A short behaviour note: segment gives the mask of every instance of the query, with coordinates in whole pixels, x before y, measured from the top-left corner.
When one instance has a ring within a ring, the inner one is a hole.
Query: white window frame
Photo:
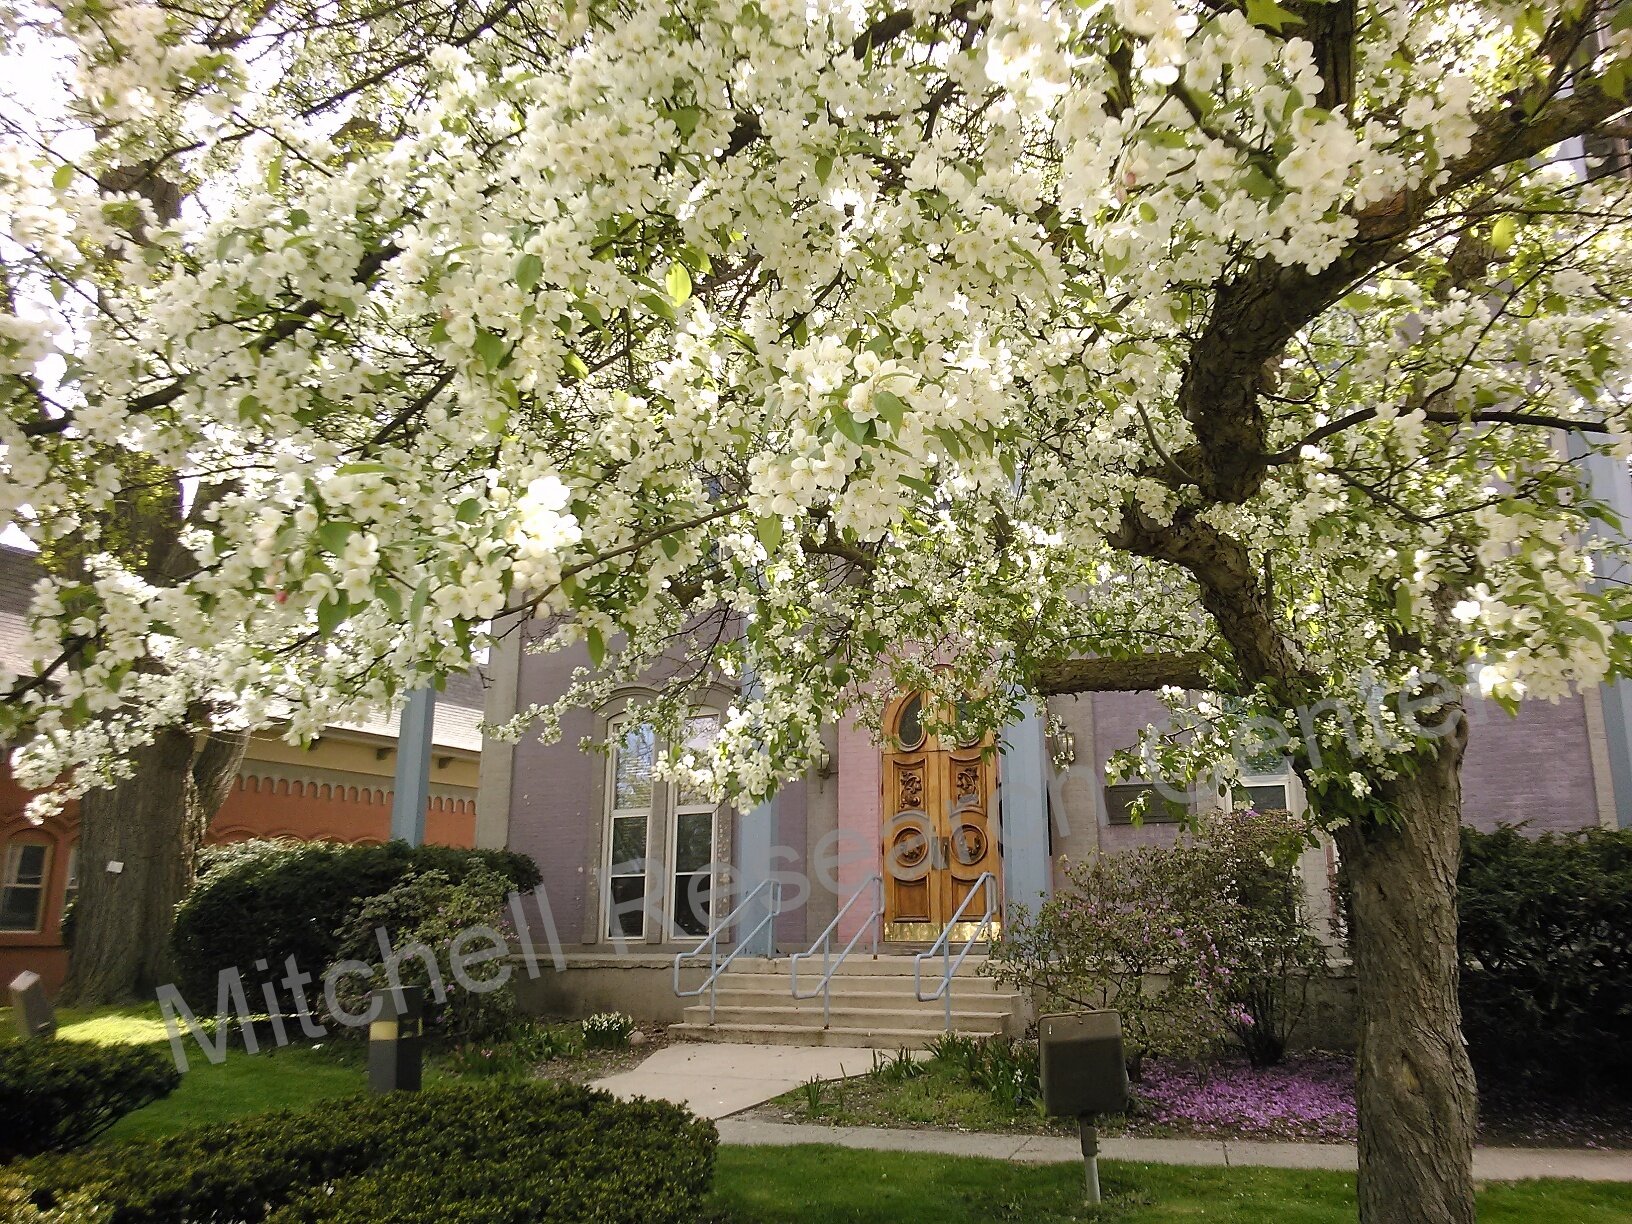
[[[607,753],[603,805],[603,846],[601,866],[602,893],[600,920],[601,939],[622,944],[632,941],[642,942],[646,939],[650,897],[652,824],[658,785],[654,777],[650,781],[649,797],[645,808],[617,808],[616,772],[619,752],[628,730],[647,725],[625,716],[609,720],[607,733],[610,749]],[[612,874],[615,824],[618,819],[632,819],[644,816],[646,834],[641,857],[642,870],[638,877],[631,873]],[[636,933],[627,933],[620,927],[613,931],[613,879],[642,878],[642,903],[639,912],[641,929]],[[653,736],[655,758],[655,730]]]
[[[65,915],[76,897],[79,886],[78,870],[80,853],[80,845],[76,842],[69,847],[64,880],[62,904],[62,911]]]
[[[664,885],[664,911],[665,934],[671,941],[700,943],[713,932],[716,919],[714,900],[719,885],[720,865],[715,859],[720,835],[720,805],[706,800],[684,804],[679,801],[679,787],[669,785],[665,805],[668,809]],[[680,893],[677,885],[680,818],[684,815],[700,815],[706,813],[710,816],[709,841],[709,857],[705,865],[709,875],[709,928],[701,934],[681,932],[676,921],[676,909],[680,901]],[[694,707],[688,714],[688,719],[711,718],[716,722],[716,736],[723,722],[722,713],[711,707]]]
[[[0,912],[3,912],[5,896],[15,889],[32,891],[35,895],[34,925],[30,928],[10,927],[0,929],[0,934],[23,935],[43,933],[46,914],[46,900],[51,878],[53,847],[49,840],[18,837],[6,841],[3,867],[0,876]],[[19,881],[23,849],[31,847],[40,848],[43,852],[39,884],[24,884]]]

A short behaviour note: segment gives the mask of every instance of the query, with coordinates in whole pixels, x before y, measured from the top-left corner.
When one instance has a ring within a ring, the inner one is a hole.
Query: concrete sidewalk
[[[644,1096],[683,1104],[699,1116],[716,1119],[750,1108],[796,1088],[814,1077],[827,1080],[857,1076],[872,1070],[875,1052],[872,1048],[814,1047],[718,1043],[681,1043],[659,1049],[634,1069],[593,1082],[592,1087],[605,1089],[622,1098]]]
[[[1064,1163],[1081,1161],[1079,1142],[1073,1137],[1000,1134],[776,1123],[749,1119],[727,1119],[718,1123],[722,1143],[747,1146],[830,1145],[857,1149],[936,1153],[955,1156],[995,1158],[1024,1163]],[[1353,1145],[1231,1140],[1108,1138],[1099,1143],[1103,1159],[1144,1163],[1211,1166],[1243,1166],[1354,1171],[1358,1159]],[[1549,1177],[1632,1183],[1632,1152],[1560,1149],[1480,1148],[1474,1154],[1475,1179],[1493,1181]]]
[[[623,1098],[639,1096],[674,1101],[718,1122],[722,1143],[744,1145],[826,1144],[853,1148],[983,1157],[1033,1163],[1061,1163],[1081,1160],[1076,1137],[829,1126],[727,1118],[800,1086],[814,1077],[829,1080],[868,1073],[874,1065],[874,1049],[713,1043],[675,1044],[658,1050],[634,1069],[593,1083]],[[1101,1153],[1106,1159],[1160,1164],[1246,1166],[1353,1171],[1358,1161],[1353,1145],[1231,1140],[1110,1138],[1101,1140]],[[1514,1180],[1543,1176],[1632,1183],[1632,1152],[1498,1147],[1475,1149],[1474,1174],[1480,1180]]]

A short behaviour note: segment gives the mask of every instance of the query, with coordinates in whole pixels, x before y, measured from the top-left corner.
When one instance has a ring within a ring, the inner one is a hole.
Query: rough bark
[[[169,939],[175,911],[195,877],[198,853],[209,823],[228,793],[248,740],[242,733],[199,735],[180,726],[163,730],[152,743],[134,752],[135,773],[115,789],[89,792],[81,801],[79,889],[74,911],[66,1001],[83,1006],[151,998],[156,987],[173,979]],[[109,863],[121,864],[120,871],[109,871]]]
[[[1357,1102],[1359,1118],[1359,1213],[1362,1224],[1474,1224],[1472,1157],[1476,1111],[1475,1082],[1462,1036],[1458,989],[1456,884],[1460,854],[1460,767],[1466,736],[1465,722],[1458,717],[1455,732],[1439,741],[1437,755],[1418,754],[1416,772],[1379,788],[1391,811],[1335,831],[1350,890],[1351,947],[1358,988],[1360,1030],[1357,1057]]]

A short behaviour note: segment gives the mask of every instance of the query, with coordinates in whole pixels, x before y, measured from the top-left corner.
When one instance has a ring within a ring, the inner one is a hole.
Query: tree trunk
[[[1456,887],[1460,855],[1460,768],[1467,728],[1456,709],[1455,732],[1437,741],[1438,755],[1417,754],[1415,774],[1380,785],[1387,813],[1340,827],[1336,832],[1350,891],[1351,945],[1358,988],[1360,1029],[1357,1057],[1357,1101],[1359,1120],[1359,1216],[1363,1224],[1474,1224],[1472,1154],[1475,1126],[1475,1083],[1462,1035],[1458,988]]]
[[[183,727],[171,727],[134,753],[135,772],[115,789],[89,792],[80,804],[79,889],[74,906],[69,975],[63,999],[80,1007],[151,998],[157,987],[172,980],[170,934],[176,908],[194,879],[198,853],[209,823],[227,795],[248,741],[243,733],[197,734]]]

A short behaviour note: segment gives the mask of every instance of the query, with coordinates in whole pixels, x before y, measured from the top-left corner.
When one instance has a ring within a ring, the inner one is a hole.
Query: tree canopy
[[[1395,706],[1348,738],[1338,714],[1299,724],[1299,703],[1406,695],[1475,664],[1491,696],[1553,698],[1627,669],[1627,594],[1599,578],[1617,548],[1578,456],[1628,456],[1627,9],[1598,2],[1154,0],[860,2],[752,0],[330,4],[64,0],[11,13],[0,185],[6,312],[0,316],[0,503],[36,543],[87,558],[38,591],[32,645],[39,661],[6,705],[25,779],[91,785],[119,770],[120,748],[205,706],[247,724],[287,715],[297,737],[354,704],[392,701],[530,616],[553,646],[587,644],[579,701],[670,658],[676,695],[708,669],[746,682],[711,763],[720,788],[758,795],[820,751],[820,726],[885,675],[921,683],[940,660],[948,689],[982,694],[970,716],[997,722],[1022,692],[1175,685],[1223,694],[1186,715],[1200,734],[1164,743],[1173,770],[1205,758],[1249,714],[1280,724],[1296,749],[1325,739],[1311,783],[1363,797],[1399,747]],[[99,524],[156,466],[188,490],[187,518],[164,570],[97,548]]]

